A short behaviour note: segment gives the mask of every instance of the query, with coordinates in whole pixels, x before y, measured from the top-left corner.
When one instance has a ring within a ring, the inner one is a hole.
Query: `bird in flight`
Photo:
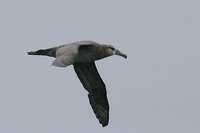
[[[76,42],[63,45],[51,48],[46,49],[42,49],[35,51],[28,52],[28,55],[39,55],[48,56],[56,58],[51,65],[59,67],[65,67],[71,65],[73,65],[75,71],[84,88],[88,91],[88,95],[89,101],[94,112],[97,118],[102,125],[104,127],[108,125],[109,119],[109,104],[107,98],[107,94],[106,87],[98,72],[98,71],[95,65],[95,61],[107,57],[114,55],[118,55],[127,58],[127,55],[121,52],[115,48],[111,45],[104,44],[100,44],[93,41],[78,41],[80,42]]]

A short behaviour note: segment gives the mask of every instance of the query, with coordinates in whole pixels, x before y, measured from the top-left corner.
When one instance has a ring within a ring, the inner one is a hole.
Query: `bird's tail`
[[[56,55],[56,49],[55,48],[52,48],[48,49],[41,49],[37,51],[32,51],[26,53],[29,55],[41,55],[46,56],[55,57]]]

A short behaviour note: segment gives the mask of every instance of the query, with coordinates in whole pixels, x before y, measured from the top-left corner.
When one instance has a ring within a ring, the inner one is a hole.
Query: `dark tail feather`
[[[35,52],[31,51],[26,53],[29,55],[35,55]]]
[[[56,49],[40,49],[42,50],[34,51],[27,52],[28,55],[41,55],[46,56],[55,57],[56,51]]]

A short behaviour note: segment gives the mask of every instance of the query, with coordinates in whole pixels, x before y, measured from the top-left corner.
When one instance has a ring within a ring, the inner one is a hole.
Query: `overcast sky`
[[[200,14],[199,1],[193,0],[101,0],[0,0],[0,41],[1,49],[0,55],[1,59],[0,80],[0,133],[103,133],[190,133],[200,133],[200,89]],[[58,68],[51,66],[53,58],[37,56],[28,56],[25,52],[42,48],[48,48],[66,43],[74,42],[81,40],[92,40],[101,43],[113,44],[117,48],[128,55],[127,60],[118,56],[111,57],[96,62],[99,71],[107,87],[108,97],[110,105],[110,118],[109,125],[104,128],[99,124],[89,104],[87,93],[82,86],[75,73],[72,66],[65,68]]]

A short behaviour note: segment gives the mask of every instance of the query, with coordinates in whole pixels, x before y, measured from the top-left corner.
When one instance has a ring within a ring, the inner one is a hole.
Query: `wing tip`
[[[106,127],[108,125],[108,121],[104,122],[104,124],[102,121],[101,125],[102,123],[102,127]]]
[[[100,124],[102,124],[102,127],[106,127],[107,126],[109,122],[109,118],[107,117],[103,117],[101,118],[96,118],[98,119]]]
[[[109,106],[107,109],[102,107],[103,106],[97,105],[94,101],[94,100],[89,93],[88,95],[90,103],[92,106],[93,111],[100,124],[103,126],[101,127],[106,127],[108,125],[109,121]]]

